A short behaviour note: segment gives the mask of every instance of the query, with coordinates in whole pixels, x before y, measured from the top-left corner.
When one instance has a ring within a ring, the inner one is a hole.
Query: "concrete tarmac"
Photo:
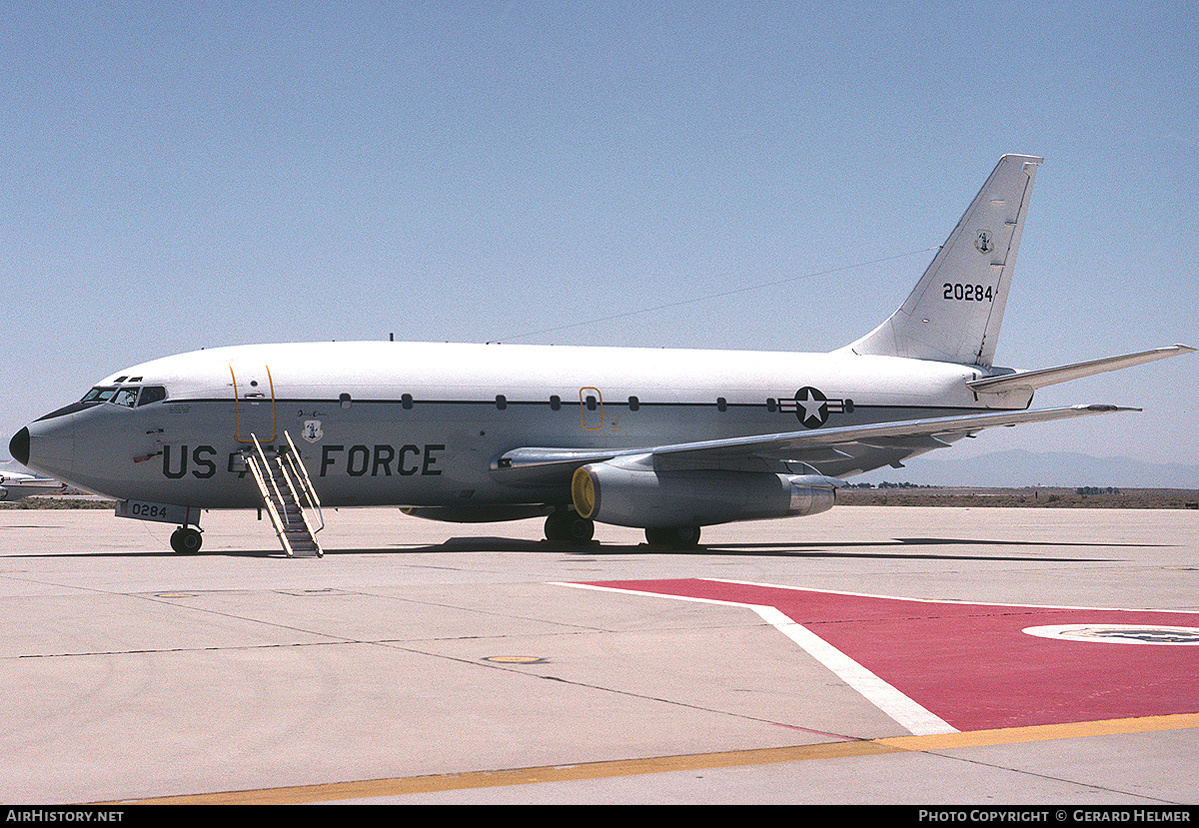
[[[0,510],[0,607],[3,704],[0,708],[0,798],[10,803],[171,802],[1048,804],[1162,806],[1199,802],[1199,694],[1188,678],[1199,674],[1199,649],[1189,639],[1199,614],[1199,513],[1187,511],[839,507],[815,517],[706,528],[700,549],[674,553],[646,547],[639,531],[599,526],[596,544],[572,549],[542,541],[541,521],[455,526],[407,518],[394,508],[328,511],[321,558],[284,558],[268,525],[249,513],[207,513],[202,554],[182,557],[169,550],[170,525],[119,519],[104,511]],[[1046,607],[1128,609],[1128,628],[1159,640],[1052,641],[1022,633],[1042,623]],[[774,613],[746,596],[796,596],[806,604]],[[1066,682],[1075,689],[1050,701],[1037,690]],[[859,595],[882,596],[868,611],[854,603]],[[1019,671],[1019,694],[1000,680]],[[905,718],[906,702],[931,718]],[[739,598],[721,597],[731,581]]]

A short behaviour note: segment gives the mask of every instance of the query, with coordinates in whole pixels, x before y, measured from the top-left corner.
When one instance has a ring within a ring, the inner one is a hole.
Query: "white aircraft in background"
[[[1024,371],[993,367],[993,357],[1039,157],[1004,155],[904,304],[875,330],[838,350],[820,354],[539,346],[357,342],[255,345],[211,349],[148,361],[103,379],[79,401],[36,420],[11,438],[10,451],[17,461],[83,488],[118,499],[117,515],[179,524],[171,545],[180,552],[200,549],[200,509],[267,508],[288,554],[308,548],[320,506],[396,505],[419,517],[460,522],[506,520],[546,514],[545,536],[559,542],[590,540],[596,522],[644,528],[651,544],[694,546],[702,525],[817,513],[832,507],[841,478],[900,462],[988,428],[1126,410],[1105,404],[1030,411],[1036,388],[1192,351],[1181,345],[1047,369]]]
[[[66,490],[66,485],[56,480],[26,473],[0,469],[0,501],[16,501],[30,496],[59,494]]]

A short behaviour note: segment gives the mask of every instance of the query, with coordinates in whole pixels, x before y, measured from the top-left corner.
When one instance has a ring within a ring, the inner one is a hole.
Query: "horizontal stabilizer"
[[[1177,344],[1172,346],[1063,366],[1011,373],[969,381],[966,385],[976,392],[999,393],[1017,390],[1031,390],[1084,377],[1125,368],[1165,358],[1193,352],[1195,348]]]

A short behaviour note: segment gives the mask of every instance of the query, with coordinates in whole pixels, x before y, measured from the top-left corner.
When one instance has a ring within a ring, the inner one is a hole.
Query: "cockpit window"
[[[108,402],[125,407],[138,407],[166,399],[168,395],[164,386],[127,386],[118,387],[106,386],[97,386],[88,391],[80,401],[83,406]]]
[[[138,402],[138,406],[142,406],[151,403],[166,399],[167,393],[165,387],[159,386],[147,386],[143,388],[142,393]]]
[[[136,405],[140,388],[136,386],[126,386],[118,390],[111,400],[115,404],[131,408]]]
[[[81,400],[82,403],[108,402],[118,390],[114,387],[108,387],[98,386],[91,389]]]

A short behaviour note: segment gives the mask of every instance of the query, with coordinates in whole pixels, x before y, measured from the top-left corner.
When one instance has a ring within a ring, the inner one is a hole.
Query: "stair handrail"
[[[289,446],[288,461],[294,471],[298,468],[298,476],[301,480],[300,489],[308,503],[308,507],[315,513],[320,525],[314,530],[309,523],[309,529],[312,534],[321,531],[325,526],[322,507],[318,495],[300,455],[289,433],[284,429],[284,435]],[[302,508],[301,515],[305,514]],[[304,521],[308,523],[306,516]]]
[[[257,458],[251,456],[246,458],[248,467],[254,477],[261,492],[272,523],[288,557],[293,557],[293,550],[285,533],[284,524],[275,506],[257,463]]]
[[[295,470],[295,462],[291,456],[286,456],[288,452],[278,451],[275,456],[279,472],[298,513],[307,537],[316,547],[316,553],[318,557],[323,557],[323,552],[315,537],[315,532],[302,502],[296,490],[296,481],[292,478],[298,476]],[[281,503],[285,506],[289,505],[281,499]],[[294,443],[290,448],[294,452]]]
[[[251,437],[258,455],[262,462],[262,466],[263,470],[269,470],[269,462],[262,447],[255,434],[251,433]],[[283,497],[281,492],[278,487],[273,474],[269,475],[271,486],[279,502],[283,504]],[[290,528],[290,521],[284,512],[283,519],[283,526]],[[269,495],[266,501],[270,502]]]

